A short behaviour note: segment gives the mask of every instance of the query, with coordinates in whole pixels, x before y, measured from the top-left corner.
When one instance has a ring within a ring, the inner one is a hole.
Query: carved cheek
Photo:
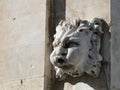
[[[57,50],[55,47],[54,49],[50,55],[50,60],[53,65],[54,63],[56,58],[56,54]]]
[[[78,62],[80,57],[79,52],[79,48],[70,48],[72,49],[68,49],[68,51],[67,58],[69,62],[73,64],[74,62],[75,64],[77,60]]]
[[[69,62],[73,64],[77,64],[86,62],[86,58],[88,54],[86,53],[88,53],[87,50],[80,46],[79,47],[75,47],[75,48],[68,49],[68,53],[67,58]],[[87,48],[87,47],[86,46],[86,48]]]
[[[52,55],[53,57],[58,55],[60,51],[60,48],[56,47],[55,47],[52,53]]]
[[[50,60],[53,65],[55,60],[54,59],[54,54],[55,56],[54,52],[55,54],[54,50],[50,55]]]
[[[53,50],[50,56],[51,57],[55,56],[55,50]]]

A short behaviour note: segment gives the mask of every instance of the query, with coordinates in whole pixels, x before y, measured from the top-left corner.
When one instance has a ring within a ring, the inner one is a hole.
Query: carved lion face
[[[54,50],[52,52],[50,56],[50,60],[51,62],[54,66],[56,71],[56,75],[57,77],[61,77],[65,74],[67,74],[73,77],[77,77],[82,75],[85,72],[93,76],[98,76],[100,69],[102,57],[101,56],[99,53],[100,45],[100,37],[103,32],[102,31],[102,20],[97,18],[96,17],[93,21],[89,22],[84,20],[62,21],[60,22],[56,28],[56,33],[54,37],[53,46]]]

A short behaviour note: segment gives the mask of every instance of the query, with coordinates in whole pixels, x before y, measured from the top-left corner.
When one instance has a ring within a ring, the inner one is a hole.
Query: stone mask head
[[[81,74],[86,73],[95,77],[99,75],[101,64],[102,57],[99,52],[100,46],[101,34],[103,33],[102,28],[103,19],[96,18],[91,21],[91,22],[83,20],[76,20],[68,21],[70,20],[60,21],[61,22],[57,25],[56,29],[56,33],[54,36],[53,46],[53,50],[50,56],[50,60],[54,67],[56,71],[56,75],[57,77],[61,77],[65,74],[69,75],[73,77],[77,77],[83,75]]]

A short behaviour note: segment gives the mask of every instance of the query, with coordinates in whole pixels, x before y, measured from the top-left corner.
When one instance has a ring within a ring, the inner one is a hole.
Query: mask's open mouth
[[[65,60],[61,59],[63,58],[58,58],[57,61],[57,63],[61,64],[65,63]]]
[[[66,66],[66,59],[67,58],[58,56],[56,57],[55,58],[54,62],[55,66],[60,67],[64,66],[65,64]]]

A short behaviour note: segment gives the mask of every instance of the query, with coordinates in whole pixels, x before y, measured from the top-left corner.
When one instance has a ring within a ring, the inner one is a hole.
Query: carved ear
[[[96,32],[100,35],[106,31],[107,30],[109,30],[109,27],[105,20],[98,18],[94,18],[92,22],[94,30],[94,32]]]
[[[105,20],[101,19],[102,25],[102,30],[105,34],[106,31],[109,31],[109,26]]]
[[[101,37],[100,37],[102,33],[105,33],[108,29],[109,31],[109,27],[107,23],[102,19],[98,18],[94,18],[92,22],[91,23],[92,31],[91,29],[92,33],[91,37],[90,42],[92,48],[89,49],[89,51],[86,67],[85,72],[95,77],[99,75],[101,65],[102,57],[99,52],[100,51],[100,47]]]
[[[86,65],[85,72],[95,77],[99,75],[100,69],[102,58],[102,57],[99,52],[100,48],[100,36],[98,34],[94,34],[94,32],[91,36],[90,45],[91,43],[91,49],[90,47],[88,57]]]

